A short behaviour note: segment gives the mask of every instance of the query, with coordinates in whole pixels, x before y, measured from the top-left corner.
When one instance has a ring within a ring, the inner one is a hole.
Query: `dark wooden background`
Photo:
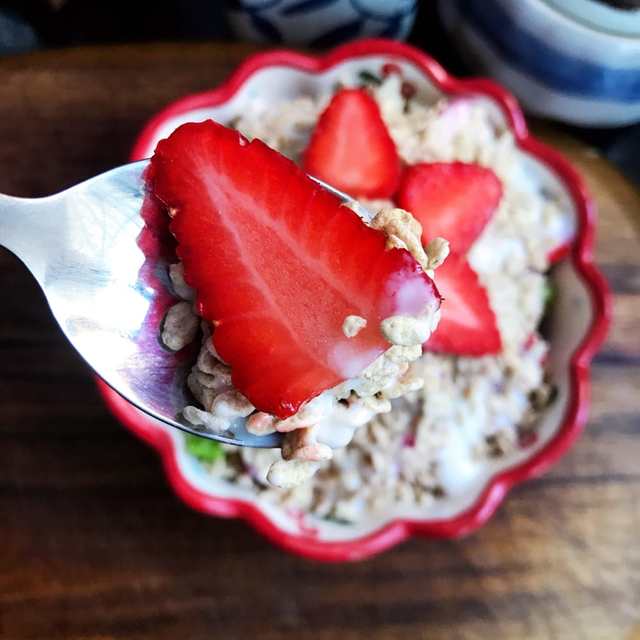
[[[0,638],[57,640],[259,638],[481,639],[640,639],[640,195],[594,152],[546,125],[537,125],[540,134],[564,150],[583,171],[602,211],[597,256],[615,291],[615,318],[611,334],[593,369],[593,410],[587,431],[568,456],[547,476],[516,489],[486,528],[462,541],[413,540],[379,557],[358,564],[326,566],[290,556],[271,546],[241,522],[212,520],[189,510],[169,490],[156,455],[117,424],[101,404],[88,371],[65,343],[32,279],[10,254],[0,253]],[[0,59],[0,192],[32,197],[50,193],[125,161],[131,143],[142,122],[171,99],[216,85],[248,51],[247,46],[146,45],[71,50]]]

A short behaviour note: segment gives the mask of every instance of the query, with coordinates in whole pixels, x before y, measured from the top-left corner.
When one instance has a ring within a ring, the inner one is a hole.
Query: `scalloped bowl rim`
[[[308,536],[292,534],[280,528],[251,501],[221,497],[202,491],[189,482],[181,470],[174,441],[168,433],[151,422],[101,380],[97,380],[99,390],[109,409],[124,426],[159,452],[171,487],[183,501],[196,510],[219,517],[243,519],[273,542],[287,550],[315,560],[334,562],[360,559],[374,555],[397,544],[414,535],[443,538],[459,537],[476,530],[490,518],[512,487],[545,471],[565,453],[580,434],[587,420],[590,387],[589,364],[606,335],[610,319],[611,297],[605,280],[594,264],[592,258],[595,223],[595,206],[580,176],[561,155],[529,134],[524,116],[515,98],[499,85],[488,79],[457,79],[446,72],[434,59],[413,47],[393,41],[370,39],[339,46],[323,56],[308,55],[288,50],[273,50],[252,55],[239,65],[229,78],[215,89],[187,96],[172,103],[149,120],[139,136],[131,152],[131,160],[143,158],[155,133],[167,119],[195,109],[220,105],[231,99],[254,73],[270,66],[283,66],[318,74],[352,58],[377,55],[399,58],[414,64],[441,91],[448,94],[473,93],[489,97],[501,108],[520,147],[552,170],[565,185],[573,200],[579,223],[576,237],[570,246],[560,247],[553,258],[570,255],[573,267],[587,288],[593,309],[593,320],[571,358],[569,366],[570,384],[569,406],[562,423],[550,441],[530,458],[493,476],[472,506],[453,518],[433,521],[397,519],[362,537],[345,541],[321,541]]]

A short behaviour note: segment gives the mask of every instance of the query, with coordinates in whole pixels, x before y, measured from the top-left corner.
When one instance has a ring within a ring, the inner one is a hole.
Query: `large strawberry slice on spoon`
[[[424,347],[428,351],[470,356],[476,356],[498,353],[501,349],[501,338],[497,327],[495,314],[491,308],[486,291],[464,256],[452,253],[436,271],[436,282],[443,299],[441,318],[438,326]]]
[[[239,133],[212,121],[184,125],[158,144],[149,172],[150,189],[172,214],[171,232],[175,235],[187,282],[196,289],[199,314],[214,326],[213,344],[223,360],[231,366],[233,383],[257,408],[283,419],[295,413],[303,402],[346,379],[357,375],[389,346],[380,333],[380,321],[395,314],[417,315],[440,300],[435,286],[407,251],[385,248],[386,236],[367,226],[337,198],[318,186],[290,161],[258,140],[248,141]],[[368,323],[355,337],[347,338],[341,328],[348,315],[362,316]]]
[[[381,116],[377,103],[365,89],[344,89],[335,94],[328,106],[319,118],[304,157],[304,167],[307,172],[354,197],[388,198],[395,192],[400,176],[400,160],[394,143]]]
[[[421,222],[423,229],[423,240],[426,242],[438,236],[446,238],[450,243],[452,250],[460,254],[465,253],[480,234],[493,215],[502,197],[502,186],[500,181],[491,170],[476,164],[468,164],[460,162],[440,163],[421,163],[408,168],[402,178],[397,198],[399,206],[411,212]]]

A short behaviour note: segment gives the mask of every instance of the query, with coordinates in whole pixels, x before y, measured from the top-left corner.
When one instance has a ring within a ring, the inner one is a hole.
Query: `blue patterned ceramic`
[[[394,39],[404,39],[412,26],[417,8],[417,0],[235,0],[228,3],[228,19],[232,28],[239,37],[274,44],[286,43],[325,48],[356,38],[367,37],[382,37]]]
[[[440,0],[440,12],[451,39],[475,70],[494,77],[513,92],[530,112],[578,125],[601,126],[617,126],[640,121],[640,9],[622,10],[594,0]]]
[[[37,36],[31,26],[20,16],[9,9],[0,8],[0,55],[5,54],[14,54],[29,51],[38,47],[39,43]]]

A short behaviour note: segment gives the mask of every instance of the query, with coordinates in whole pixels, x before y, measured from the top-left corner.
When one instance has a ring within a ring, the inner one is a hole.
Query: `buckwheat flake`
[[[384,336],[392,345],[407,346],[421,345],[427,341],[431,333],[431,318],[427,317],[425,318],[399,315],[387,318],[381,322],[381,331]]]
[[[317,441],[312,426],[295,430],[287,433],[283,440],[282,449],[282,456],[284,460],[304,460],[318,462],[331,459],[332,455],[332,451],[330,447]]]
[[[295,460],[279,460],[272,464],[267,475],[267,479],[270,484],[281,489],[289,489],[302,484],[309,480],[315,473],[319,466],[317,462],[293,459]]]
[[[204,411],[193,406],[187,406],[183,409],[182,413],[185,419],[191,424],[195,426],[203,426],[208,431],[214,433],[223,433],[228,427],[228,421],[222,418],[218,417],[207,411]]]
[[[163,325],[161,337],[163,343],[170,349],[174,351],[178,351],[188,344],[190,344],[196,337],[200,321],[198,317],[193,311],[191,303],[184,301],[172,306],[167,313]]]
[[[342,327],[343,334],[348,338],[351,338],[356,336],[362,329],[366,327],[367,323],[366,319],[360,316],[354,315],[350,315],[345,318]]]
[[[429,268],[427,255],[424,250],[421,242],[422,228],[419,222],[407,211],[397,208],[384,208],[377,213],[371,223],[372,227],[383,231],[388,237],[387,244],[388,248],[402,248],[408,250],[414,258],[425,270]]]
[[[276,418],[269,414],[262,412],[256,412],[248,417],[246,424],[247,431],[252,434],[258,436],[268,435],[276,432],[275,424]]]
[[[231,420],[238,418],[244,418],[250,415],[256,409],[247,399],[247,398],[238,391],[234,389],[232,390],[223,392],[216,397],[211,406],[211,413],[217,416]]]
[[[192,301],[194,298],[194,290],[186,284],[184,277],[184,268],[182,263],[171,264],[169,268],[169,276],[175,293],[179,297],[186,301]]]
[[[436,237],[429,241],[426,248],[427,260],[427,270],[433,271],[443,264],[450,252],[450,246],[448,240],[440,237]]]

